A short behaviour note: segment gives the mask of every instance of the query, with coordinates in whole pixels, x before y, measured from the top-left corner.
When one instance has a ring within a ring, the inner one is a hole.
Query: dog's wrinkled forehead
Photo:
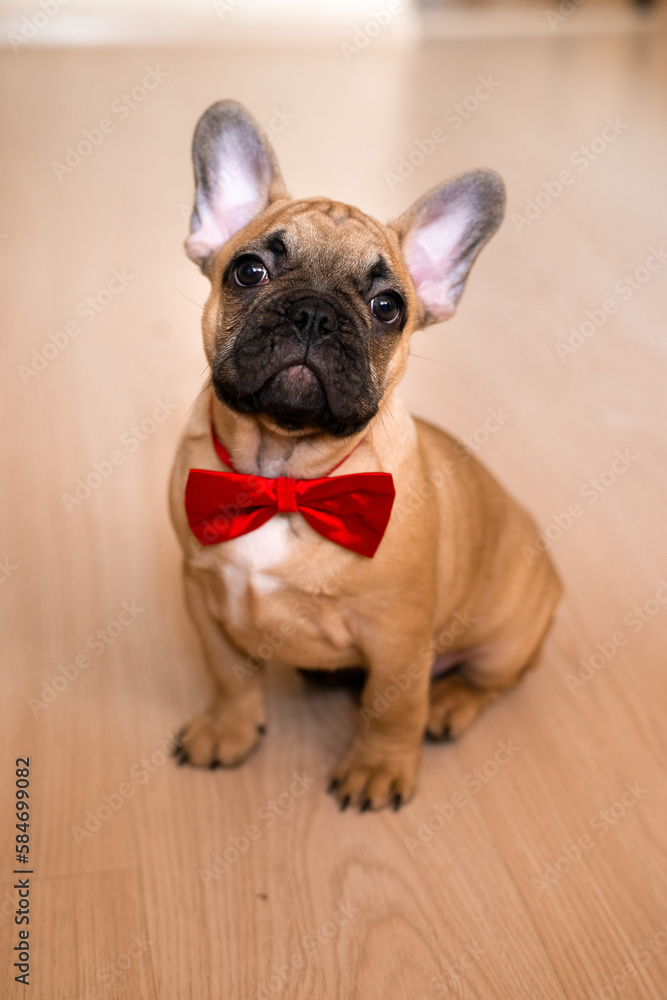
[[[325,199],[317,199],[291,203],[277,213],[266,231],[243,246],[243,251],[270,255],[282,273],[315,289],[356,290],[362,297],[381,282],[402,291],[405,283],[397,268],[396,255],[384,228],[352,206]]]

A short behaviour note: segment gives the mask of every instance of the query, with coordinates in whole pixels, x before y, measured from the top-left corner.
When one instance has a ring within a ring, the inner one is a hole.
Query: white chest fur
[[[289,516],[278,514],[256,530],[225,543],[224,558],[220,566],[226,597],[226,607],[229,624],[236,628],[244,628],[251,624],[249,617],[253,601],[272,594],[284,584],[285,570],[289,567],[290,555],[297,543],[290,522]]]
[[[299,665],[335,666],[358,661],[343,607],[337,596],[329,561],[321,555],[332,543],[320,540],[297,514],[277,514],[258,529],[214,547],[201,549],[196,564],[206,571],[207,600],[212,612],[238,646],[254,655],[269,635],[280,635],[280,659]]]

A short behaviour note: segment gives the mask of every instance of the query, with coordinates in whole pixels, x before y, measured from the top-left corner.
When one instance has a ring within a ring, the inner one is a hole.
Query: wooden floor
[[[443,42],[390,51],[371,45],[347,62],[339,49],[281,52],[7,49],[0,60],[4,112],[0,251],[4,275],[0,542],[3,657],[0,741],[0,994],[42,1000],[257,1000],[277,996],[298,1000],[433,1000],[444,995],[483,1000],[663,1000],[667,994],[667,547],[666,338],[667,276],[667,43],[659,34],[561,39],[555,30],[542,40]],[[467,167],[494,166],[509,184],[509,217],[475,268],[456,320],[416,336],[403,394],[416,412],[471,440],[479,455],[540,520],[567,590],[540,668],[454,745],[425,745],[419,793],[400,813],[340,814],[325,790],[326,776],[348,740],[355,708],[348,692],[311,690],[287,667],[270,670],[270,724],[264,747],[237,771],[203,773],[175,766],[166,754],[174,731],[207,700],[208,685],[181,595],[179,552],[167,518],[166,481],[179,430],[205,376],[198,321],[207,285],[180,249],[192,193],[188,142],[203,107],[223,95],[242,99],[271,130],[292,193],[335,195],[385,219],[397,214],[432,184]],[[30,991],[14,981],[16,892],[13,801],[16,758],[30,757]],[[415,167],[417,143],[441,126],[448,138]],[[89,130],[90,155],[64,161]],[[151,70],[149,89],[123,101]],[[484,101],[474,97],[481,76],[488,84]]]

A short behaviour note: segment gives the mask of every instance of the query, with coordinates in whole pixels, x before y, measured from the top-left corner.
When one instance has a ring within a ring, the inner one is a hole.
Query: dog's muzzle
[[[281,296],[249,314],[231,346],[213,366],[213,383],[218,397],[239,412],[265,414],[285,429],[316,428],[338,436],[347,436],[362,428],[375,414],[379,400],[374,389],[367,349],[368,332],[360,319],[329,299],[309,292],[296,296]]]

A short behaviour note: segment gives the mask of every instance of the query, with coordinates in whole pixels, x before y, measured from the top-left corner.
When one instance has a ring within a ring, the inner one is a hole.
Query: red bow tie
[[[326,538],[343,547],[370,558],[375,554],[388,524],[395,495],[392,475],[388,473],[363,473],[304,480],[280,477],[274,479],[235,473],[190,469],[185,492],[185,504],[189,525],[202,546],[217,544],[257,529],[277,513],[299,512],[313,529]],[[234,469],[229,454],[217,438],[211,423],[213,443],[220,460],[230,469]]]

